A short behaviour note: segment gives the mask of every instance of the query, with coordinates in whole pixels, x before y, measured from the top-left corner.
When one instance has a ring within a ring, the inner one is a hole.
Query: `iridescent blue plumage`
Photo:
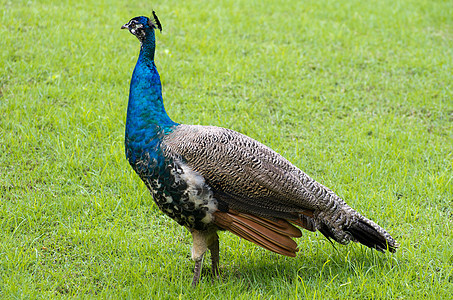
[[[155,44],[155,33],[154,29],[158,27],[160,23],[155,23],[146,17],[138,17],[133,19],[121,28],[126,28],[140,40],[141,44],[139,57],[133,72],[131,81],[126,123],[125,142],[126,157],[132,167],[145,183],[150,190],[156,203],[160,209],[180,224],[190,228],[205,229],[206,225],[202,220],[206,221],[207,206],[210,198],[203,180],[199,180],[189,185],[191,179],[189,175],[192,170],[184,169],[184,164],[177,155],[170,155],[164,152],[163,140],[166,135],[171,134],[179,124],[172,121],[166,112],[163,103],[161,81],[154,62]],[[205,190],[203,199],[193,196],[193,189]]]
[[[154,62],[155,44],[155,33],[153,25],[147,17],[139,17],[131,20],[128,24],[134,28],[128,28],[132,33],[138,37],[141,43],[139,58],[134,69],[131,81],[126,124],[126,155],[131,164],[135,164],[144,152],[148,153],[153,159],[162,160],[162,156],[158,154],[159,146],[163,134],[170,132],[178,124],[172,121],[166,112],[163,104],[162,93],[162,88],[160,78]]]

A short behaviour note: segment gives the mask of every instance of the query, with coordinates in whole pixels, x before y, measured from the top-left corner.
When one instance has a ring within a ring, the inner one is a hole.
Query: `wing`
[[[329,189],[318,183],[273,150],[249,137],[232,130],[212,126],[180,125],[173,132],[165,137],[163,143],[164,151],[169,155],[178,156],[194,170],[201,174],[214,193],[215,198],[219,201],[219,209],[226,211],[230,209],[269,218],[281,218],[291,220],[299,220],[300,213],[311,217],[314,210],[321,210],[330,202],[325,200],[331,194],[336,197]]]

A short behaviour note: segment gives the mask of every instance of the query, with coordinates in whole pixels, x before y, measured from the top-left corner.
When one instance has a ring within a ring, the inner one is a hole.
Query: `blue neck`
[[[138,138],[149,138],[156,135],[160,130],[168,131],[173,126],[178,124],[172,121],[166,112],[163,104],[162,93],[162,88],[160,78],[154,62],[155,42],[154,30],[150,30],[141,41],[141,45],[140,54],[131,79],[129,99],[126,124],[126,136],[135,140]]]

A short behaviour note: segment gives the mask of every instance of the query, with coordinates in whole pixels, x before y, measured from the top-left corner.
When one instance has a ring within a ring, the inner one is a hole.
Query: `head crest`
[[[153,19],[154,17],[154,23],[153,23],[161,32],[162,30],[162,26],[155,12],[156,11],[152,11]]]

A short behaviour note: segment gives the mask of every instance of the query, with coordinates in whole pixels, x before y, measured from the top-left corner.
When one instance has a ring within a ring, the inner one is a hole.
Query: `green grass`
[[[453,17],[452,1],[281,1],[166,1],[130,3],[123,1],[82,2],[78,1],[2,1],[0,31],[0,298],[99,297],[103,298],[290,299],[450,298],[453,292]],[[218,125],[240,131],[272,147],[314,178],[333,189],[352,206],[387,229],[402,244],[397,254],[381,254],[356,244],[331,246],[321,235],[307,232],[297,241],[301,250],[295,259],[278,256],[227,233],[221,234],[221,281],[211,281],[208,259],[205,263],[202,283],[195,289],[190,288],[193,264],[190,258],[191,239],[187,231],[159,212],[148,192],[125,160],[123,138],[130,76],[139,51],[138,40],[119,27],[136,15],[150,14],[155,9],[164,27],[158,38],[156,62],[161,75],[167,110],[174,121],[190,124]]]

